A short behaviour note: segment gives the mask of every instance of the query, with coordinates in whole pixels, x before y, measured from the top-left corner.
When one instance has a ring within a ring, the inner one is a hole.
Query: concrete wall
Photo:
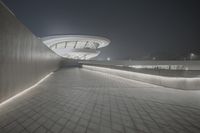
[[[42,41],[32,34],[24,25],[20,23],[14,15],[4,6],[0,3],[0,103],[6,99],[31,86],[37,82],[42,78],[54,70],[58,69],[61,57],[57,55],[42,43]]]
[[[111,68],[102,67],[86,65],[82,65],[84,66],[82,67],[90,70],[97,71],[114,75],[130,79],[144,82],[154,84],[171,88],[179,89],[184,90],[200,90],[200,77],[193,78],[177,77],[171,77],[167,76],[155,75],[148,74],[136,72],[124,70],[115,69]]]
[[[155,75],[169,77],[178,77],[191,78],[195,78],[199,77],[200,79],[200,70],[175,70],[159,69],[153,69],[137,68],[133,68],[125,66],[118,66],[110,65],[94,64],[87,64],[93,66],[97,66],[109,68],[122,70],[141,73],[152,75]],[[86,63],[85,65],[87,65]]]
[[[145,66],[152,65],[170,65],[168,66],[179,65],[183,66],[189,70],[200,70],[200,60],[160,60],[162,61],[156,60],[148,60],[144,61],[140,60],[142,61],[132,60],[116,60],[104,61],[90,60],[84,61],[84,60],[82,61],[78,61],[84,64],[91,64],[109,66],[118,66],[122,65],[128,67],[126,66],[137,65]]]
[[[83,66],[79,63],[77,62],[79,61],[75,60],[63,58],[61,61],[60,66],[62,68],[76,67],[81,67]]]

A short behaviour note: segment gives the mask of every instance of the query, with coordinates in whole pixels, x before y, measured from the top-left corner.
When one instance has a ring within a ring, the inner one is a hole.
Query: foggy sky
[[[107,47],[101,49],[102,53],[98,58],[104,59],[109,56],[112,59],[125,59],[129,58],[136,59],[146,59],[152,56],[157,56],[170,59],[176,57],[180,57],[185,54],[192,52],[200,55],[200,4],[199,0],[143,0],[2,0],[14,13],[20,21],[24,24],[38,37],[42,37],[50,35],[67,34],[73,34],[94,35],[106,37],[111,40],[111,44]]]

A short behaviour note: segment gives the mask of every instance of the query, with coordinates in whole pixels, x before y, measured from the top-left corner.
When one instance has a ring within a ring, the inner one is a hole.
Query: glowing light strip
[[[116,72],[122,73],[125,74],[135,74],[143,76],[148,76],[160,78],[164,78],[175,79],[183,79],[192,80],[196,79],[199,80],[200,78],[200,77],[189,77],[191,78],[185,77],[173,77],[163,76],[148,74],[142,73],[130,71],[123,70],[113,69],[114,68],[99,67],[95,66],[83,65],[83,67],[88,68],[90,68],[94,70],[94,69],[99,70],[97,69],[101,70],[100,69],[105,71]]]
[[[12,101],[17,98],[26,93],[37,86],[41,83],[51,75],[54,73],[52,72],[50,73],[40,80],[35,84],[32,86],[26,89],[21,92],[20,92],[12,97],[6,100],[1,103],[0,102],[0,107],[6,104],[7,103],[11,102]]]
[[[137,80],[131,79],[116,75],[112,74],[99,71],[91,70],[93,69],[87,69],[87,68],[84,70],[89,71],[100,74],[106,74],[114,78],[116,78],[124,80],[131,82],[137,83],[135,82],[145,85],[151,85],[151,87],[162,87],[160,85],[152,84],[150,83]]]
[[[132,72],[124,70],[113,69],[111,68],[101,67],[93,66],[83,65],[83,68],[89,69],[94,71],[98,71],[103,73],[107,73],[113,75],[115,75],[121,77],[127,78],[133,80],[135,80],[147,83],[154,84],[161,86],[167,87],[180,89],[183,90],[200,90],[199,85],[200,87],[200,77],[190,77],[192,78],[184,77],[171,77],[155,75],[140,73],[136,72]]]

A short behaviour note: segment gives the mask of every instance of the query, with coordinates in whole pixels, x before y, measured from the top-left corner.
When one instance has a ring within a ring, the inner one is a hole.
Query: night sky
[[[36,36],[41,37],[60,34],[79,34],[94,35],[106,37],[112,41],[110,45],[102,49],[102,52],[98,59],[104,59],[108,57],[112,59],[150,59],[155,56],[158,59],[181,59],[191,52],[200,55],[200,0],[122,0],[3,0],[4,3],[12,10],[19,20],[29,28]]]

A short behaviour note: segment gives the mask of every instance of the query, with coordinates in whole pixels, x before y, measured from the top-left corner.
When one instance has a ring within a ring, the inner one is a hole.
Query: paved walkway
[[[18,98],[14,101],[0,107],[0,132],[3,133],[55,133],[136,133],[200,133],[200,91],[184,91],[161,87],[140,82],[127,80],[119,77],[83,69],[75,68],[63,69],[56,72],[50,77],[38,86],[24,95]]]

